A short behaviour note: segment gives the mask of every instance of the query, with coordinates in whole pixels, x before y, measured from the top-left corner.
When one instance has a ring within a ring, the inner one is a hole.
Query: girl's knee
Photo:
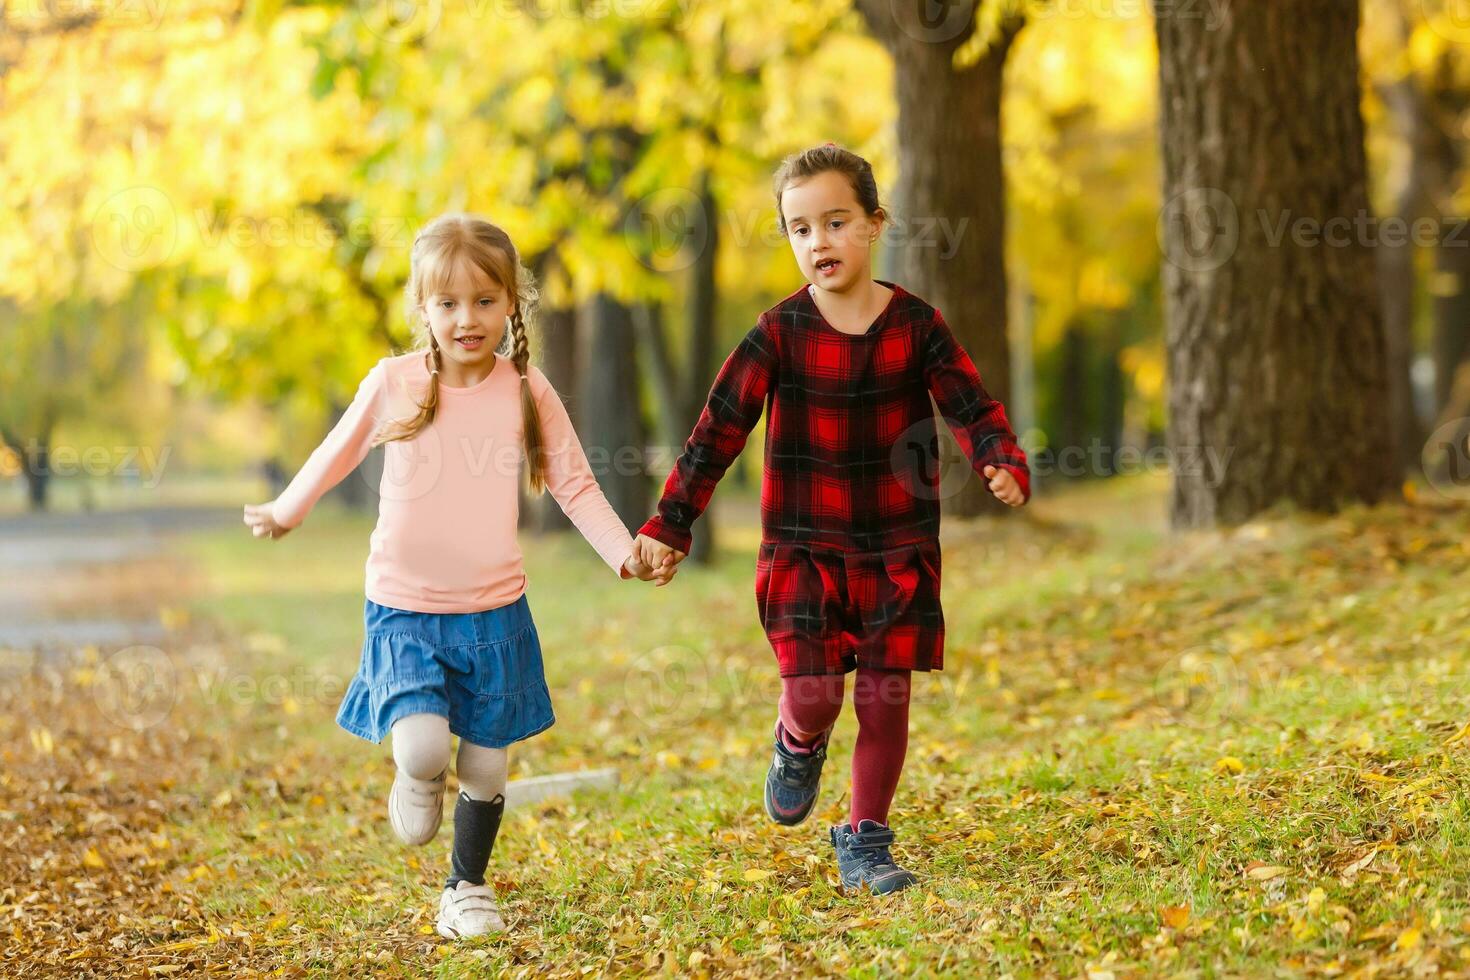
[[[786,729],[799,739],[806,740],[814,738],[833,726],[840,715],[843,701],[845,678],[841,675],[814,675],[784,678],[780,709],[780,713]]]
[[[473,800],[490,800],[503,793],[507,782],[508,768],[508,754],[506,750],[486,747],[461,740],[456,765],[456,772],[460,788]]]
[[[395,764],[400,771],[414,779],[431,780],[436,778],[448,768],[451,751],[448,719],[443,716],[431,714],[413,714],[400,719],[392,725],[392,748]]]

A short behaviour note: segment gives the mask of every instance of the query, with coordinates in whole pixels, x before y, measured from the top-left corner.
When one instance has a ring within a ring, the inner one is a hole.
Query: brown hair
[[[524,452],[528,463],[528,482],[532,493],[541,493],[546,481],[545,441],[535,400],[527,375],[529,363],[529,334],[527,319],[537,299],[536,287],[505,230],[482,218],[471,214],[447,214],[435,219],[417,233],[411,249],[411,272],[405,288],[405,309],[415,330],[411,350],[423,350],[430,377],[427,396],[415,418],[393,422],[375,438],[374,445],[413,437],[434,420],[439,402],[439,373],[443,356],[424,315],[425,299],[447,287],[459,260],[467,260],[511,294],[515,303],[509,327],[500,347],[507,352],[520,378]]]
[[[781,196],[789,186],[825,172],[837,172],[846,176],[852,186],[858,201],[870,218],[882,212],[872,167],[866,159],[834,143],[828,143],[788,156],[782,163],[774,175],[773,184],[780,230],[783,235],[788,234],[785,216],[781,208]]]

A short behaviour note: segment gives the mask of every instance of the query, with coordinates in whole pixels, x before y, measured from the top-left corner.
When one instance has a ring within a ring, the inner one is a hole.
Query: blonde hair
[[[411,270],[405,289],[405,308],[415,331],[410,351],[423,350],[430,377],[427,395],[414,418],[390,423],[374,439],[374,445],[413,437],[434,421],[439,403],[439,374],[443,355],[428,325],[424,309],[426,298],[446,288],[459,261],[466,259],[514,297],[514,309],[502,348],[508,346],[510,358],[520,378],[524,452],[528,463],[527,479],[532,493],[540,493],[546,482],[545,442],[536,403],[527,374],[529,363],[529,330],[527,321],[538,296],[531,275],[523,266],[507,232],[482,217],[468,214],[446,214],[435,219],[417,233],[411,249]]]

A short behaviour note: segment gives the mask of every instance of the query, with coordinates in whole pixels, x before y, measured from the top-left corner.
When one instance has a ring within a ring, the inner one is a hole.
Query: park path
[[[239,522],[238,509],[219,507],[179,507],[83,513],[29,514],[0,519],[0,649],[53,655],[91,645],[104,651],[136,644],[159,644],[167,637],[167,624],[160,612],[178,603],[191,590],[192,578],[188,565],[168,548],[171,537],[182,532]]]

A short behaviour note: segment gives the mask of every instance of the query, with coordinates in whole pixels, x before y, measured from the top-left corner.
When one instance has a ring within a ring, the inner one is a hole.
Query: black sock
[[[460,790],[456,803],[454,814],[454,835],[452,853],[452,871],[446,883],[446,888],[455,888],[461,879],[475,885],[483,885],[485,873],[502,817],[505,803],[503,795],[498,794],[490,801],[476,801]]]

